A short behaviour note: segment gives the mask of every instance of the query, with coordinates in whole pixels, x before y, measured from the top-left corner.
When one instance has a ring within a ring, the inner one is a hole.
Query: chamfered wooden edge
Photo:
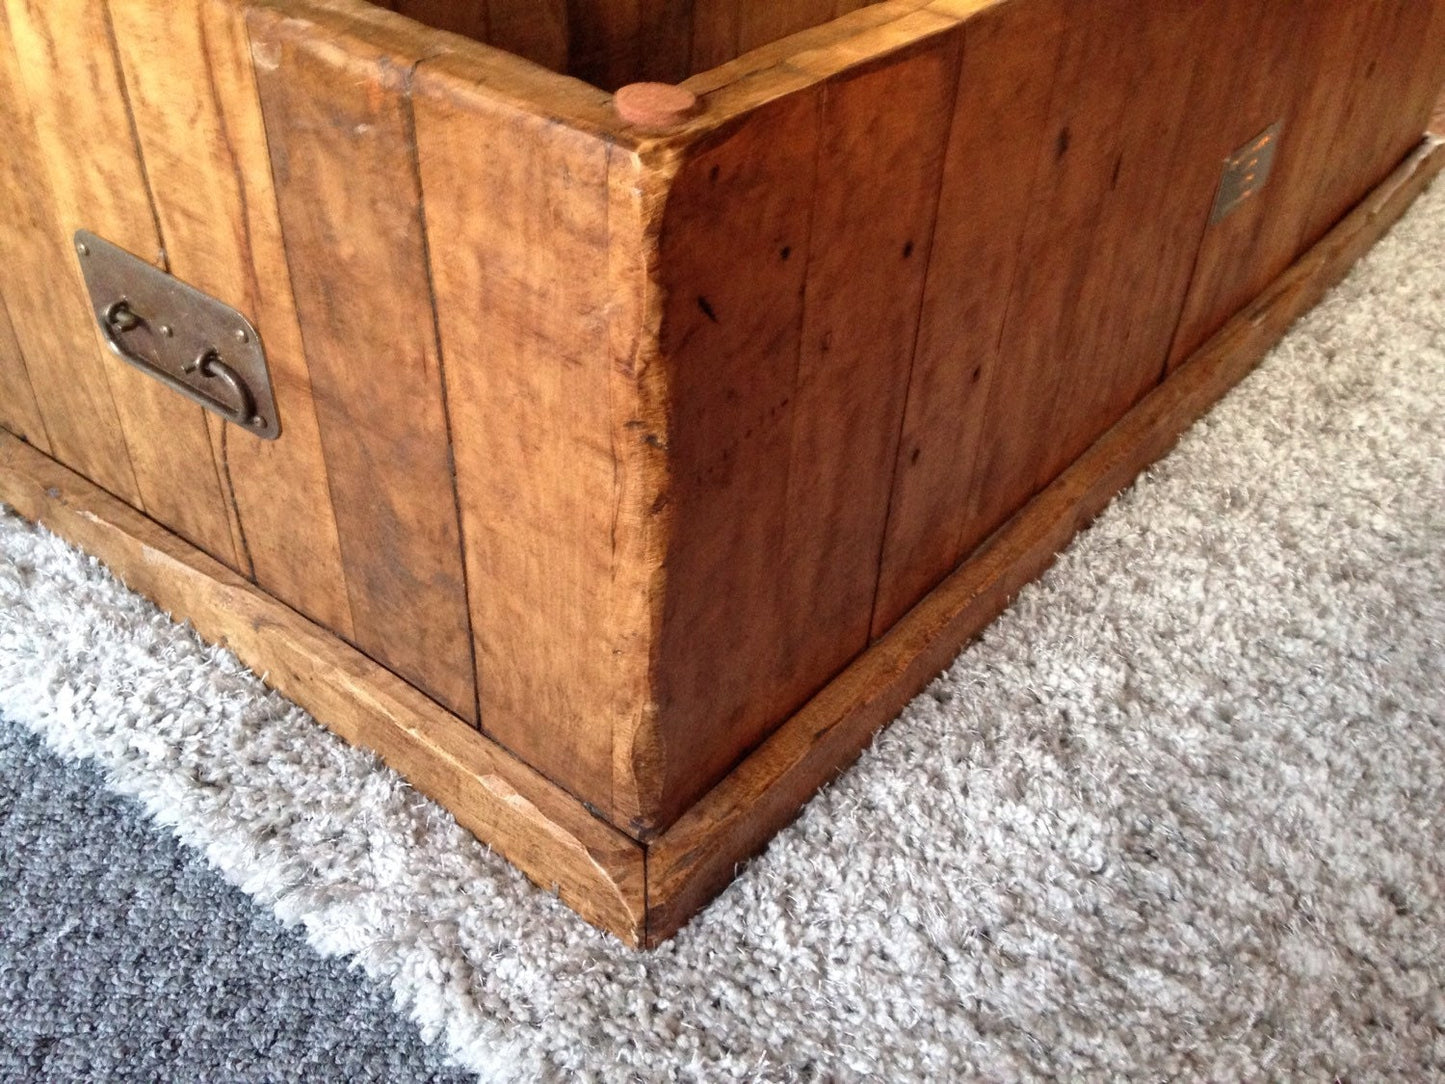
[[[1002,610],[1018,590],[1044,572],[1070,540],[1147,466],[1165,454],[1193,422],[1252,370],[1297,318],[1313,307],[1363,253],[1386,232],[1445,165],[1445,138],[1431,136],[1326,236],[1110,430],[929,595],[649,846],[646,944],[655,945],[669,938],[734,879],[738,867],[792,820],[809,798],[858,756],[874,736]]]
[[[227,646],[270,685],[303,707],[345,740],[374,750],[413,785],[449,810],[457,821],[589,921],[634,946],[642,942],[645,913],[645,854],[638,843],[595,818],[575,799],[372,660],[278,602],[202,552],[9,433],[0,430],[0,501],[99,559],[131,587],[177,618],[189,620],[204,639]]]

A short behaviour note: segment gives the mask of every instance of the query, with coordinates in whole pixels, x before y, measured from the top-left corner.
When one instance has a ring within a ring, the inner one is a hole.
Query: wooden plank
[[[111,0],[118,49],[173,274],[246,313],[262,335],[282,423],[282,437],[264,442],[213,417],[211,426],[228,466],[241,533],[256,583],[278,598],[348,639],[354,632],[312,393],[282,242],[265,134],[241,9],[229,0]]]
[[[568,0],[568,24],[569,32],[568,73],[599,87],[611,90],[640,78],[640,55],[644,47],[641,31],[643,23],[642,0]]]
[[[782,4],[775,0],[739,0],[738,29],[738,51],[744,52],[808,28],[819,26],[833,19],[835,0],[788,0]]]
[[[468,720],[476,722],[476,689],[460,538],[408,95],[415,56],[400,55],[357,34],[255,9],[248,18],[287,257],[320,426],[357,646]]]
[[[89,228],[136,255],[165,266],[164,253],[109,32],[109,20],[103,0],[8,0],[7,5],[23,83],[35,120],[38,146],[55,198],[59,228],[66,240],[79,227]],[[96,328],[91,349],[102,353],[109,387],[125,436],[141,500],[147,513],[234,568],[244,565],[232,533],[225,473],[216,460],[203,410],[106,352]],[[66,318],[94,324],[87,305]],[[78,262],[68,257],[66,266],[79,278]]]
[[[891,26],[924,8],[937,6],[927,0],[887,0],[758,47],[712,69],[700,70],[684,82],[687,88],[707,97],[706,124],[719,131],[765,104],[839,74],[860,63],[876,60],[909,44],[908,35]],[[916,28],[918,39],[936,33],[936,18]]]
[[[1001,360],[985,372],[986,404],[976,438],[980,442],[969,474],[963,481],[965,514],[957,551],[965,554],[1033,495],[1041,463],[1047,456],[1048,424],[1065,368],[1060,362],[1081,312],[1078,306],[1105,240],[1099,236],[1102,210],[1108,205],[1114,168],[1124,147],[1121,126],[1142,66],[1136,49],[1147,12],[1130,0],[1100,0],[1069,6],[1046,140],[1041,148],[1027,223],[1003,330]]]
[[[467,36],[479,41],[487,41],[489,36],[488,15],[488,0],[394,0],[389,4],[382,5],[431,27]]]
[[[849,669],[812,700],[649,847],[647,943],[654,946],[670,937],[734,877],[737,867],[794,818],[804,801],[857,756],[887,722],[1002,610],[1020,588],[1043,572],[1060,550],[1148,465],[1169,451],[1180,434],[1251,370],[1298,317],[1314,306],[1364,252],[1385,233],[1445,165],[1445,140],[1434,138],[1426,143],[1336,228],[1221,331],[1184,366],[1132,410]]]
[[[1327,155],[1330,172],[1349,172],[1349,155],[1333,142],[1331,130],[1312,130],[1306,119],[1306,102],[1320,79],[1344,88],[1344,102],[1356,93],[1350,65],[1372,49],[1367,26],[1360,27],[1355,16],[1364,14],[1374,23],[1379,9],[1360,3],[1345,5],[1259,5],[1254,28],[1238,47],[1248,62],[1241,73],[1274,72],[1273,78],[1245,80],[1243,93],[1230,102],[1236,125],[1224,133],[1229,141],[1219,148],[1221,161],[1272,124],[1282,124],[1274,172],[1262,192],[1207,228],[1167,364],[1178,365],[1294,258],[1298,221],[1296,208],[1309,199],[1299,188],[1316,180],[1299,169],[1325,168],[1321,155]],[[1284,229],[1272,229],[1279,243],[1270,245],[1261,239],[1267,224],[1281,216],[1290,216]],[[1332,37],[1336,44],[1320,52]],[[1367,189],[1360,187],[1353,195],[1356,199]],[[1334,25],[1336,34],[1322,33]]]
[[[671,375],[669,431],[652,436],[667,448],[671,477],[667,500],[671,518],[662,640],[657,649],[658,711],[654,749],[656,787],[637,817],[642,832],[666,822],[733,762],[750,737],[791,710],[802,693],[771,682],[774,653],[783,636],[776,555],[782,551],[787,480],[780,464],[788,462],[792,405],[802,332],[803,302],[823,96],[817,89],[762,106],[729,133],[699,147],[680,169],[666,204],[658,258],[666,298],[659,350]]]
[[[1290,242],[1301,245],[1312,241],[1337,221],[1367,191],[1394,167],[1421,135],[1439,84],[1439,73],[1445,61],[1445,4],[1438,0],[1383,0],[1370,6],[1376,23],[1370,35],[1354,35],[1353,46],[1366,61],[1350,81],[1351,91],[1340,128],[1323,136],[1331,144],[1333,169],[1320,169],[1308,176],[1317,182],[1303,232]],[[1338,81],[1345,67],[1324,73],[1325,80]]]
[[[568,68],[569,44],[568,14],[566,0],[487,0],[488,43],[556,72],[565,72]]]
[[[667,751],[659,741],[657,671],[666,600],[667,550],[673,527],[671,456],[672,375],[661,350],[667,299],[655,285],[661,280],[661,225],[680,159],[664,150],[662,161],[614,147],[609,155],[608,272],[611,301],[608,337],[611,359],[608,395],[616,469],[610,626],[616,702],[610,714],[614,760],[614,821],[636,835],[646,828],[644,812],[657,808],[664,779],[658,764]]]
[[[965,509],[958,486],[969,475],[991,370],[998,362],[1003,323],[1016,271],[1040,145],[1045,142],[1052,88],[1064,23],[1062,0],[1006,5],[989,10],[965,24],[962,69],[952,125],[893,487],[872,630],[875,637],[893,625],[909,607],[958,564]]]
[[[615,467],[609,393],[608,148],[606,142],[497,102],[468,81],[423,63],[414,96],[420,162],[462,517],[480,688],[480,716],[485,732],[610,817],[614,817],[612,718],[617,712],[617,658],[609,638],[610,586],[614,580]]]
[[[575,800],[359,652],[277,602],[211,558],[9,435],[0,433],[0,500],[101,560],[130,588],[150,598],[174,617],[189,621],[207,641],[225,645],[283,695],[295,701],[344,740],[373,750],[417,788],[447,808],[462,825],[586,919],[630,944],[640,943],[645,896],[643,852],[637,844],[589,815]]]
[[[0,297],[0,427],[45,451],[49,450],[48,440],[19,343],[15,335],[6,303]]]
[[[791,405],[791,444],[782,506],[756,506],[753,515],[782,517],[786,524],[782,550],[764,557],[777,571],[782,635],[770,670],[793,695],[808,695],[865,648],[868,642],[903,413],[958,78],[960,31],[949,20],[939,20],[941,33],[902,56],[827,85],[804,297],[802,341]]]
[[[691,74],[696,75],[705,72],[739,56],[739,12],[740,0],[693,0],[693,32],[690,59]]]
[[[1215,119],[1195,113],[1199,44],[1220,27],[1220,10],[1193,0],[1155,0],[1134,30],[1130,59],[1133,70],[1107,194],[1098,214],[1089,269],[1078,293],[1065,344],[1055,363],[1060,369],[1053,406],[1039,435],[1034,488],[1044,487],[1158,382],[1172,340],[1202,236],[1201,216],[1212,199],[1218,159],[1200,155],[1194,133]]]
[[[0,155],[0,232],[7,263],[0,289],[6,299],[20,351],[38,361],[31,382],[49,435],[52,454],[76,467],[113,492],[138,505],[140,497],[101,356],[95,350],[87,311],[89,303],[69,267],[73,250],[59,229],[47,176],[36,167],[41,155],[10,32],[7,10],[0,3],[0,120],[6,132],[7,153]],[[49,359],[69,359],[69,365],[58,365]]]

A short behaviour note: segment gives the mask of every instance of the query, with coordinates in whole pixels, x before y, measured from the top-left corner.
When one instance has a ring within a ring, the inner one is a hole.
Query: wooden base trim
[[[374,750],[411,783],[453,813],[457,821],[588,920],[632,945],[642,942],[645,911],[644,854],[639,844],[590,815],[578,801],[384,668],[106,492],[8,433],[0,431],[0,501],[99,559],[127,584],[176,618],[190,621],[205,640],[226,646],[281,693],[302,706],[344,740]]]
[[[1144,468],[1168,451],[1180,434],[1229,390],[1398,218],[1445,165],[1445,138],[1430,137],[1337,227],[1113,428],[957,570],[648,847],[594,818],[580,802],[379,665],[109,494],[12,435],[0,430],[0,500],[101,560],[129,585],[178,619],[189,620],[206,640],[225,645],[273,686],[349,742],[369,748],[455,815],[459,822],[592,923],[632,945],[655,945],[671,936],[730,882],[740,864],[756,853],[936,675]]]
[[[948,578],[648,848],[648,945],[668,939],[733,879],[739,864],[762,849],[818,789],[855,759],[880,727],[892,719],[1005,607],[1018,590],[1044,572],[1070,540],[1147,466],[1168,452],[1180,435],[1245,375],[1403,213],[1445,164],[1445,140],[1431,136],[1344,220],[1002,528]]]

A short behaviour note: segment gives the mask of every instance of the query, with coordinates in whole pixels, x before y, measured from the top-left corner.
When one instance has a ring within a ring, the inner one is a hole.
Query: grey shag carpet
[[[1445,185],[1436,187],[1355,274],[1161,464],[1130,490],[754,864],[710,910],[660,951],[638,956],[581,924],[369,758],[334,741],[223,654],[206,648],[67,547],[10,517],[0,519],[0,712],[38,733],[55,756],[84,761],[324,955],[345,956],[460,1064],[488,1078],[587,1079],[1422,1079],[1445,1075]],[[168,925],[180,954],[199,952],[171,900],[124,920],[124,898],[163,895],[143,846],[130,881],[113,877],[91,950],[66,949],[73,972],[104,969],[141,925]],[[293,951],[292,965],[276,960],[281,937],[254,931],[297,999],[335,1003],[321,985],[353,981]],[[206,974],[241,969],[236,943],[211,965],[158,964],[159,997],[213,997]],[[265,1076],[305,1078],[304,1040],[328,1041],[358,1018],[336,1011],[322,1032],[295,1029]],[[102,816],[64,830],[106,848],[133,830]],[[47,845],[10,828],[8,869],[45,858]],[[224,1013],[259,1012],[268,995],[243,978]],[[176,1017],[156,1012],[154,1042],[172,1041]],[[20,1042],[11,1005],[0,1016],[3,1042]],[[56,793],[24,798],[32,822]]]

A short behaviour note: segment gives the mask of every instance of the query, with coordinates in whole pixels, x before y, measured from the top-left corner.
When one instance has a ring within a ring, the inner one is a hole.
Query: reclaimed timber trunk
[[[1252,365],[1442,167],[1439,141],[1422,138],[1445,71],[1445,0],[451,0],[0,0],[0,499],[102,558],[126,581],[237,654],[341,735],[372,748],[583,917],[635,944],[668,938],[1126,483]]]

